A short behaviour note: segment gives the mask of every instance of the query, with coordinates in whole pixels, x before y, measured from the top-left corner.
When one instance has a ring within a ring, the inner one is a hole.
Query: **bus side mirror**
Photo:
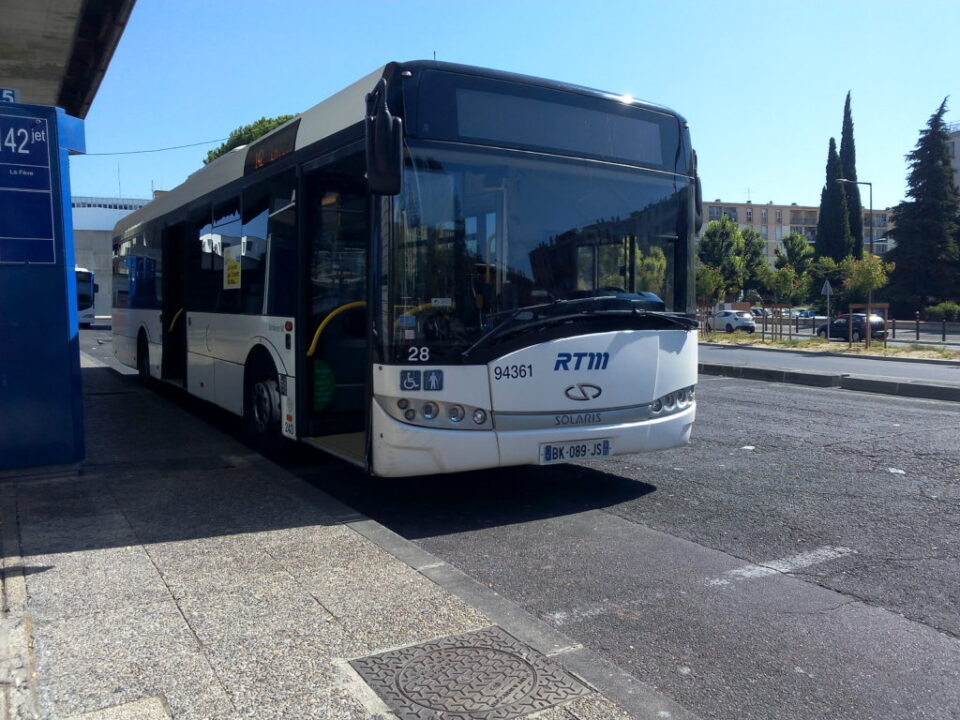
[[[95,294],[99,293],[100,290],[99,285],[98,283],[94,283],[93,286],[93,293]]]
[[[695,234],[699,234],[701,230],[703,223],[702,192],[702,186],[698,171],[698,161],[696,151],[693,154],[695,181]]]
[[[402,120],[392,115],[387,106],[387,84],[385,79],[381,79],[373,93],[366,95],[367,110],[365,120],[367,179],[369,188],[372,193],[380,195],[396,195],[401,192],[403,159],[402,148]]]

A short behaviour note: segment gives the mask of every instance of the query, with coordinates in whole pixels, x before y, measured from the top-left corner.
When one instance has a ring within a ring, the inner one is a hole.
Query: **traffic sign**
[[[824,283],[821,290],[821,294],[828,297],[832,295],[832,288],[830,284],[829,279],[825,279]]]
[[[55,263],[55,256],[54,187],[52,173],[56,148],[51,142],[48,117],[14,114],[12,109],[0,113],[0,263]]]

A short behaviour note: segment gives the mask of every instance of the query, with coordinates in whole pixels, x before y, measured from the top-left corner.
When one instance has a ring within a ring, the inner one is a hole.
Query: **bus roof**
[[[686,121],[675,112],[665,107],[608,92],[536,77],[458,64],[424,60],[401,63],[391,62],[381,67],[258,139],[257,143],[278,133],[298,122],[294,150],[299,150],[362,121],[365,111],[365,96],[375,88],[380,78],[405,70],[434,69],[562,90],[609,100],[624,102],[646,109],[675,116],[681,124]],[[235,148],[191,174],[183,183],[121,219],[114,228],[115,237],[125,234],[142,224],[183,206],[244,176],[249,144]]]

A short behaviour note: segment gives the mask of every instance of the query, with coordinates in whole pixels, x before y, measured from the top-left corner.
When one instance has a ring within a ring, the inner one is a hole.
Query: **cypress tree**
[[[863,211],[859,185],[851,183],[844,183],[840,186],[844,189],[847,205],[850,233],[854,241],[853,255],[857,258],[861,258],[864,246],[864,234]],[[849,180],[857,180],[855,143],[853,133],[853,125],[851,111],[851,96],[848,90],[845,103],[841,141],[839,153],[842,177]]]
[[[894,229],[888,233],[898,244],[886,257],[896,263],[888,290],[899,311],[911,311],[939,301],[960,298],[960,250],[958,244],[960,201],[957,188],[954,184],[949,151],[949,136],[943,119],[947,108],[946,98],[921,132],[915,149],[906,156],[909,164],[907,199],[893,210]]]
[[[838,263],[853,251],[853,242],[850,232],[849,220],[844,189],[844,184],[836,182],[841,176],[841,165],[834,138],[830,138],[826,171],[826,182],[822,190],[815,247],[816,257],[830,257]]]

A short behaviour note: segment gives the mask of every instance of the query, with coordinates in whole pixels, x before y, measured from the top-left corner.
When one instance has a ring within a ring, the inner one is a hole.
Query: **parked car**
[[[753,333],[756,328],[756,324],[750,312],[741,310],[723,310],[707,318],[707,326],[708,330],[724,330],[729,333],[739,330],[744,330],[749,333]]]
[[[831,322],[822,324],[817,327],[816,333],[818,337],[826,339],[829,331],[829,338],[838,338],[859,342],[866,337],[866,313],[854,313],[851,333],[850,314],[844,314],[839,316]],[[875,339],[884,339],[887,333],[884,319],[877,315],[871,315],[870,326],[871,337]]]

